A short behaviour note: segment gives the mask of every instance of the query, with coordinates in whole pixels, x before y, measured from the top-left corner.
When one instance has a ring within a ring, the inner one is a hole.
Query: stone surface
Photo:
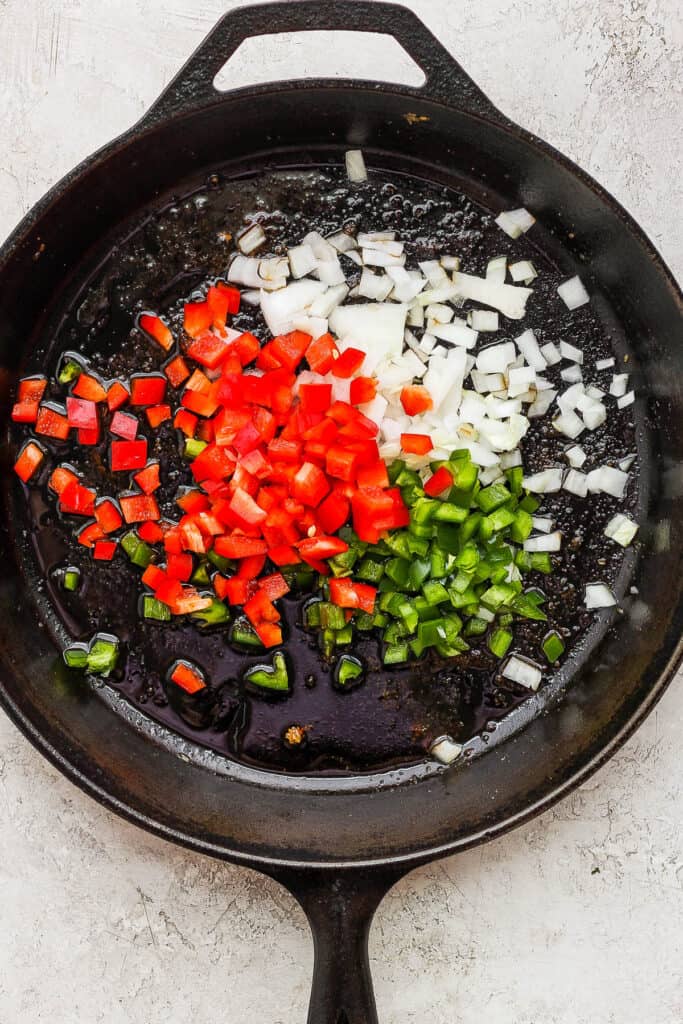
[[[386,898],[372,931],[371,952],[382,1024],[473,1024],[483,1018],[493,1024],[677,1024],[683,1017],[681,909],[681,689],[675,684],[639,732],[605,769],[558,807],[499,842],[413,873]],[[255,874],[173,848],[119,820],[80,793],[39,757],[4,717],[0,717],[0,1024],[131,1024],[165,1024],[169,1021],[298,1024],[305,1019],[312,952],[303,915],[284,891]],[[412,5],[501,108],[589,169],[633,213],[679,276],[683,268],[681,229],[681,21],[678,0],[461,1],[415,0]],[[0,234],[6,234],[35,200],[72,165],[139,117],[222,12],[238,5],[221,0],[167,4],[157,0],[0,0]],[[291,69],[378,75],[392,77],[411,69],[405,57],[347,41],[321,56],[299,41],[269,40],[245,53],[226,81],[285,76]]]

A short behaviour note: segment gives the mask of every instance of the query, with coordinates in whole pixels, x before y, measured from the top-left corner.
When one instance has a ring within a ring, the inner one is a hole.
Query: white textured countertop
[[[555,809],[494,844],[416,871],[393,890],[378,913],[370,940],[381,1024],[645,1024],[679,1024],[683,1017],[683,863],[681,859],[681,687],[674,684],[650,719],[605,769]],[[313,955],[303,915],[284,891],[258,875],[174,848],[112,816],[67,782],[0,715],[0,1024],[215,1024],[303,1024]],[[679,0],[459,0],[415,0],[411,3],[501,109],[572,157],[610,190],[640,222],[679,277],[683,271],[681,156],[682,27]],[[5,235],[34,201],[69,168],[138,118],[222,12],[238,5],[221,0],[59,0],[0,0],[0,234]],[[379,75],[373,42],[344,41],[332,52],[308,53],[300,39],[294,46],[270,41],[245,56],[227,81],[248,83],[268,64],[275,77],[306,70]],[[381,64],[387,78],[409,63],[390,55]]]

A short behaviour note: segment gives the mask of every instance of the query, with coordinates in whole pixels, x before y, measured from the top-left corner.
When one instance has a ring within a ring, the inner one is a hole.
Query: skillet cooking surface
[[[496,659],[474,639],[471,652],[450,662],[430,657],[404,670],[382,670],[376,640],[361,639],[354,647],[369,667],[367,682],[346,695],[332,689],[330,665],[322,663],[313,640],[299,625],[306,597],[284,601],[287,630],[286,650],[296,668],[293,694],[283,700],[252,697],[238,681],[242,671],[264,658],[231,649],[226,628],[204,635],[192,624],[148,624],[138,616],[139,574],[120,552],[113,563],[99,564],[72,538],[73,523],[62,521],[44,487],[42,494],[32,489],[21,513],[31,515],[31,543],[24,547],[23,569],[29,579],[44,576],[49,600],[40,608],[58,644],[65,630],[75,640],[101,630],[119,635],[126,647],[126,661],[112,681],[112,688],[153,719],[192,740],[249,764],[295,772],[364,772],[422,760],[433,738],[448,732],[462,742],[479,737],[466,748],[466,756],[493,739],[499,721],[530,697],[529,691],[496,677]],[[164,312],[182,335],[182,301],[208,278],[224,275],[233,246],[223,233],[237,231],[247,215],[257,214],[268,233],[267,251],[278,253],[312,229],[328,234],[346,224],[362,230],[393,229],[406,244],[410,259],[429,259],[444,253],[457,253],[468,273],[482,274],[493,255],[532,259],[539,273],[523,322],[504,320],[500,331],[479,341],[499,343],[532,326],[541,344],[565,338],[585,347],[585,383],[607,388],[613,370],[595,372],[595,361],[616,351],[623,362],[625,343],[604,301],[569,312],[555,292],[564,275],[544,249],[540,227],[514,241],[503,234],[484,207],[460,192],[396,173],[372,172],[366,185],[350,186],[338,164],[317,169],[275,171],[236,179],[218,173],[147,211],[103,252],[83,258],[70,292],[22,372],[55,371],[61,351],[73,349],[92,359],[92,367],[106,378],[159,368],[165,356],[133,326],[136,313],[145,308]],[[583,583],[600,578],[631,602],[627,583],[635,556],[604,539],[603,527],[615,512],[633,509],[637,496],[637,465],[632,471],[625,501],[598,494],[580,500],[566,493],[547,496],[542,506],[564,532],[566,553],[551,577],[531,573],[527,580],[547,593],[549,622],[515,621],[515,650],[539,661],[539,645],[548,628],[562,629],[571,650],[586,649],[586,631],[596,618],[583,610]],[[613,401],[606,425],[581,439],[591,464],[621,458],[634,450],[633,408],[618,412]],[[160,432],[149,432],[151,456],[163,459],[162,513],[177,516],[174,496],[179,485],[191,482],[189,470],[179,457],[177,433],[168,422]],[[213,687],[206,699],[169,705],[163,684],[167,669],[177,657],[189,655],[205,669]],[[82,469],[86,482],[114,495],[121,484],[107,472],[107,431],[96,451],[56,443],[51,465],[64,460]],[[543,468],[571,445],[543,419],[534,421],[523,447],[527,472]],[[80,565],[83,583],[76,594],[65,594],[54,574],[68,564]],[[234,326],[269,337],[262,316],[244,303]],[[306,743],[296,750],[283,743],[282,734],[293,723],[308,726]],[[56,661],[54,671],[66,686],[86,685]],[[545,374],[563,387],[557,365]],[[595,639],[615,613],[602,614]],[[530,700],[537,711],[544,703],[544,694]]]

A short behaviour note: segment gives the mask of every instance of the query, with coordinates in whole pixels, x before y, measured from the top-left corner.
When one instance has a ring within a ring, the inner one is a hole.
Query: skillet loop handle
[[[272,874],[275,878],[287,887],[304,909],[313,934],[314,944],[314,963],[312,987],[307,1024],[378,1024],[378,1020],[368,957],[368,937],[374,913],[385,894],[404,872],[386,870],[366,872],[353,870],[342,873],[327,872]]]
[[[226,14],[215,26],[143,118],[141,124],[153,124],[171,117],[206,107],[217,101],[220,95],[213,85],[214,79],[226,62],[246,39],[260,35],[306,31],[356,31],[391,35],[424,72],[426,80],[422,88],[400,87],[404,93],[454,105],[466,112],[501,120],[502,116],[484,94],[432,33],[412,11],[402,5],[373,0],[278,0],[273,2],[241,7]]]

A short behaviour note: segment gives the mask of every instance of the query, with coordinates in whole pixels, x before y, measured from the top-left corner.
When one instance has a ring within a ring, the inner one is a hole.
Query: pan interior
[[[520,622],[515,625],[516,650],[538,660],[541,639],[550,627],[566,631],[570,655],[560,671],[549,673],[538,696],[499,679],[497,662],[482,643],[451,663],[428,659],[398,671],[382,670],[376,641],[361,641],[355,650],[369,666],[364,686],[344,695],[332,687],[332,668],[321,661],[312,639],[300,626],[303,599],[284,601],[288,650],[296,671],[293,695],[284,701],[253,698],[238,681],[243,669],[264,659],[233,650],[224,631],[202,635],[193,625],[146,625],[137,613],[138,573],[123,556],[101,568],[71,539],[73,526],[59,518],[47,493],[32,493],[28,502],[11,492],[21,568],[43,623],[57,645],[103,630],[121,637],[127,650],[125,668],[111,683],[88,690],[54,658],[50,673],[60,686],[80,689],[81,699],[101,700],[155,739],[204,760],[209,749],[214,767],[223,757],[260,770],[329,777],[367,776],[408,767],[420,775],[431,772],[426,753],[431,741],[446,733],[465,743],[466,759],[492,748],[555,701],[609,629],[615,614],[587,615],[581,606],[585,580],[600,579],[615,587],[627,612],[635,599],[628,592],[636,556],[606,542],[601,532],[614,510],[635,510],[647,502],[647,475],[634,472],[627,502],[549,496],[543,507],[572,541],[570,554],[551,578],[536,574],[528,581],[545,589],[549,623]],[[466,271],[482,275],[492,255],[532,260],[540,275],[523,326],[509,321],[490,340],[508,340],[532,326],[540,344],[565,337],[586,346],[585,382],[604,387],[609,374],[590,372],[595,360],[616,353],[619,362],[634,356],[605,297],[570,315],[558,298],[555,287],[567,276],[557,245],[539,229],[513,243],[494,223],[492,198],[464,179],[454,188],[425,180],[394,165],[372,171],[369,183],[350,187],[336,157],[314,164],[292,155],[285,168],[268,161],[259,169],[220,168],[155,201],[93,251],[84,254],[20,372],[55,371],[61,352],[70,348],[89,358],[106,379],[159,368],[163,356],[133,326],[137,312],[148,308],[164,314],[180,335],[183,301],[208,279],[224,276],[233,236],[248,219],[258,218],[268,233],[267,251],[277,254],[312,230],[327,234],[347,225],[362,230],[394,229],[414,259],[430,259],[445,253],[458,254]],[[621,458],[640,448],[639,464],[647,461],[643,408],[612,415],[603,429],[581,442],[592,460]],[[213,681],[213,700],[181,706],[168,702],[163,680],[172,661],[189,653]],[[117,486],[106,474],[106,440],[99,451],[55,447],[54,458],[78,466],[93,485]],[[528,470],[542,469],[563,448],[546,423],[535,421],[524,447]],[[176,434],[170,427],[159,432],[152,455],[181,468]],[[169,479],[161,494],[161,510],[173,517],[176,487],[191,480],[187,468]],[[75,595],[64,595],[57,574],[66,564],[78,564],[84,584]],[[233,326],[268,336],[262,317],[245,305]],[[285,745],[282,734],[294,723],[306,727],[307,740],[300,749]]]

